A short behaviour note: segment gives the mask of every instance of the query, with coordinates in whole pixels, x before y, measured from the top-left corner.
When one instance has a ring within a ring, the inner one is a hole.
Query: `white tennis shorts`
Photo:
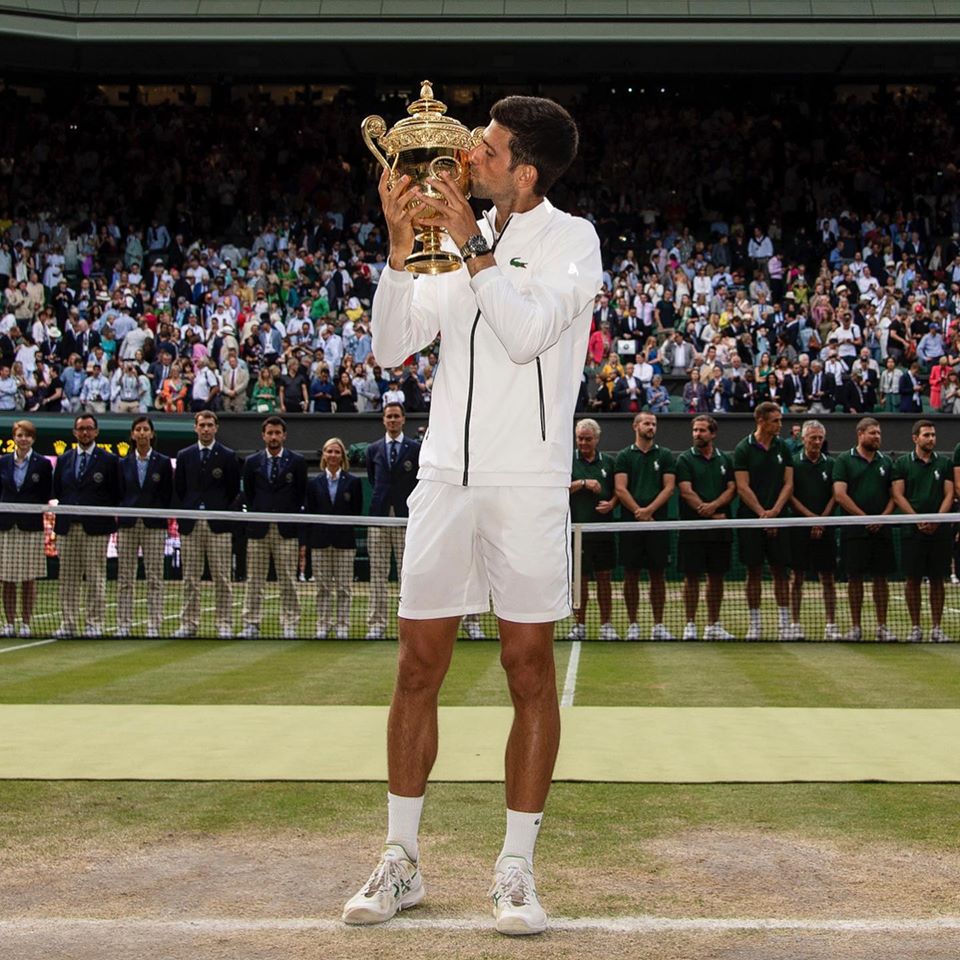
[[[399,616],[410,619],[430,619],[487,612],[493,595],[493,609],[500,618],[513,622],[536,623],[552,622],[570,616],[571,551],[568,489],[548,487],[471,487],[421,480],[407,501],[410,511],[402,569]]]

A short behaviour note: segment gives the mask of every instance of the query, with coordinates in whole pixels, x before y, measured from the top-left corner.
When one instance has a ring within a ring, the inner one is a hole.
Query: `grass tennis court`
[[[942,923],[960,915],[960,784],[556,784],[538,853],[541,894],[559,927],[534,944],[506,944],[488,931],[484,893],[502,830],[502,785],[485,783],[431,785],[423,829],[429,903],[383,931],[343,931],[336,922],[341,902],[367,875],[384,830],[383,783],[299,783],[0,781],[0,871],[8,880],[0,893],[0,932],[17,960],[61,955],[86,960],[104,956],[223,957],[576,957],[603,952],[617,958],[916,957],[955,958],[960,950],[960,927]],[[395,643],[280,641],[103,641],[63,641],[0,655],[0,704],[171,704],[384,705],[390,701]],[[576,679],[575,705],[655,707],[815,707],[953,709],[960,703],[960,647],[802,644],[583,644]],[[508,700],[495,642],[458,643],[442,702],[445,706],[505,706]],[[563,686],[572,644],[557,642],[558,686]],[[782,927],[787,921],[810,924],[810,932]]]

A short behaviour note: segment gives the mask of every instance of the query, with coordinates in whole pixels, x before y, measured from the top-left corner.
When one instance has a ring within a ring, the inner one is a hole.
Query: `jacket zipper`
[[[539,399],[540,428],[541,432],[541,440],[545,442],[546,437],[545,424],[545,412],[542,371],[540,358],[539,355],[536,359]]]
[[[478,324],[481,317],[481,311],[478,307],[470,333],[468,392],[465,414],[464,431],[464,466],[462,480],[462,486],[468,486],[469,476],[469,454],[470,422],[471,418],[475,368],[475,337]],[[508,226],[511,218],[508,218],[499,237],[495,238],[490,252],[494,253]]]

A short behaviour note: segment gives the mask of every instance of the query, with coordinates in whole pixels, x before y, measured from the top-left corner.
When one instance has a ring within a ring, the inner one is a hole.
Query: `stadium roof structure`
[[[465,78],[483,74],[500,79],[566,79],[641,74],[704,73],[857,76],[945,76],[956,74],[960,39],[960,0],[0,0],[0,37],[4,42],[4,68],[76,76],[167,76],[187,73],[196,78],[273,77],[330,80],[427,72]],[[413,55],[411,44],[423,46]]]

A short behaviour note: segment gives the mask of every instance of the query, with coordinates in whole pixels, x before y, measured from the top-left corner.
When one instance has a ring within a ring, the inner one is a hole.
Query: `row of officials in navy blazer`
[[[41,614],[60,621],[41,625],[34,620],[35,581],[46,576],[42,514],[0,513],[0,579],[4,584],[4,636],[49,632],[57,636],[165,635],[164,623],[174,623],[173,636],[189,637],[214,630],[219,637],[258,637],[262,619],[262,601],[271,560],[280,588],[279,626],[284,637],[300,636],[301,611],[296,584],[310,553],[317,593],[317,617],[311,633],[317,637],[349,635],[356,539],[353,525],[182,518],[178,521],[183,578],[182,603],[176,611],[164,605],[163,567],[168,521],[176,509],[357,516],[364,512],[361,478],[349,472],[347,449],[337,437],[323,444],[320,474],[309,478],[304,456],[286,448],[287,428],[281,417],[269,416],[262,424],[263,449],[240,462],[235,452],[216,439],[219,423],[216,412],[199,410],[193,421],[198,441],[178,452],[175,462],[153,448],[155,429],[148,416],[133,420],[130,453],[122,459],[97,445],[98,422],[90,413],[76,416],[73,429],[76,445],[58,458],[55,466],[32,449],[37,430],[29,420],[14,424],[15,452],[0,457],[0,502],[141,508],[142,518],[56,513],[55,528],[59,566],[60,610]],[[368,446],[365,465],[372,490],[370,515],[407,517],[407,499],[417,482],[419,443],[403,436],[404,412],[400,404],[388,404],[383,413],[384,436]],[[403,527],[370,528],[368,534],[371,573],[367,617],[367,637],[384,637],[391,558],[399,575],[404,544]],[[235,633],[232,593],[232,534],[241,531],[247,538],[247,572],[242,618]],[[116,626],[107,631],[105,593],[107,541],[117,531],[118,576]],[[135,621],[134,601],[138,558],[142,559],[147,589],[146,622]],[[200,584],[205,564],[213,581],[214,607],[204,615]],[[15,589],[22,584],[19,618]]]

